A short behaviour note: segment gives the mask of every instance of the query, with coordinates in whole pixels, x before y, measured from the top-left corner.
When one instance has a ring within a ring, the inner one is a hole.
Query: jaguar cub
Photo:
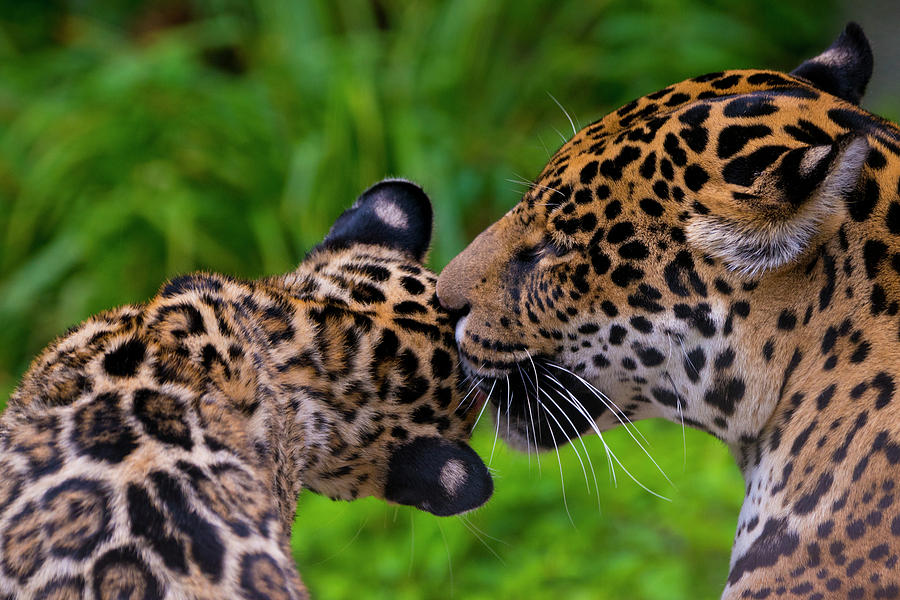
[[[462,383],[449,315],[436,303],[434,276],[421,265],[430,240],[432,212],[428,197],[414,184],[390,179],[368,189],[294,272],[253,282],[206,272],[179,277],[167,283],[149,303],[113,309],[87,320],[50,345],[25,374],[0,423],[0,598],[195,598],[296,599],[308,597],[292,561],[289,540],[298,494],[304,487],[336,499],[348,500],[371,495],[445,516],[479,507],[494,490],[486,466],[466,443],[477,411],[459,409]]]

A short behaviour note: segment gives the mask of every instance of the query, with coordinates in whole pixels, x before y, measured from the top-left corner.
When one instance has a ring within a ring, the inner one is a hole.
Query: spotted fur
[[[475,414],[459,409],[461,381],[449,317],[436,301],[433,275],[421,266],[431,234],[431,206],[421,189],[405,181],[385,181],[371,188],[339,219],[327,237],[292,273],[253,282],[204,272],[172,279],[148,303],[115,309],[93,317],[51,344],[31,367],[11,397],[0,428],[0,598],[180,599],[185,598],[295,599],[308,597],[294,566],[288,539],[301,487],[344,501],[371,495],[447,516],[477,507],[491,495],[492,482],[483,463],[466,443]]]
[[[729,71],[696,77],[640,98],[580,131],[554,155],[523,200],[450,263],[437,282],[441,302],[460,313],[456,337],[466,370],[497,386],[499,430],[516,446],[548,448],[593,430],[612,429],[627,418],[661,417],[706,431],[728,443],[746,479],[746,498],[739,518],[724,598],[900,598],[900,401],[900,188],[900,129],[856,106],[871,75],[872,56],[862,30],[852,23],[829,49],[788,74],[761,70]],[[507,408],[507,386],[514,400]]]

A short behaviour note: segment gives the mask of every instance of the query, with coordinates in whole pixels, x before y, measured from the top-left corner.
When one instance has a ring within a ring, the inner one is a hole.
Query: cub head
[[[875,179],[900,140],[895,129],[856,106],[871,73],[871,53],[860,28],[852,23],[829,49],[788,74],[758,70],[716,72],[676,84],[632,102],[581,130],[554,155],[516,207],[476,238],[441,274],[437,287],[440,301],[459,316],[455,334],[465,372],[482,385],[514,446],[549,448],[592,430],[597,432],[639,418],[658,416],[704,429],[731,443],[754,437],[771,414],[783,373],[795,348],[790,336],[826,320],[818,314],[836,308],[835,256],[847,252],[847,239],[865,238],[865,227],[884,228]]]
[[[488,500],[494,487],[486,466],[466,442],[482,405],[476,392],[467,397],[449,315],[435,299],[435,276],[422,265],[432,232],[432,209],[429,199],[419,187],[404,180],[387,180],[373,186],[339,217],[325,238],[284,282],[293,296],[305,303],[316,330],[317,353],[301,366],[314,382],[303,390],[307,400],[301,410],[310,457],[304,472],[304,486],[334,498],[351,499],[371,495],[396,503],[410,505],[442,516],[473,510]]]

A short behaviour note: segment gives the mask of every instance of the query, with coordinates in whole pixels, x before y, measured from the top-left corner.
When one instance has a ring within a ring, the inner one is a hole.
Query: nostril
[[[444,307],[449,314],[451,320],[451,324],[455,327],[459,320],[466,316],[470,311],[470,304],[466,304],[459,308],[455,308],[444,305]]]
[[[439,303],[447,310],[451,312],[460,311],[467,311],[469,289],[470,285],[467,278],[463,276],[467,271],[459,269],[457,261],[459,257],[457,257],[441,272],[436,283],[436,293]]]
[[[453,313],[463,311],[463,314],[469,310],[468,303],[462,295],[458,295],[454,293],[449,293],[445,286],[440,285],[441,281],[439,279],[436,294],[440,305],[449,312]]]

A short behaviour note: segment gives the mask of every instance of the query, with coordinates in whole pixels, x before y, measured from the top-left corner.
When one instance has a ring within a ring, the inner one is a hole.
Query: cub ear
[[[702,198],[704,209],[693,216],[686,229],[688,241],[711,256],[723,259],[730,268],[752,275],[778,268],[796,259],[809,248],[814,237],[823,232],[826,220],[844,211],[849,198],[857,187],[869,147],[866,137],[848,133],[831,144],[802,147],[784,152],[775,163],[746,186],[731,184],[724,191],[720,188],[715,198]]]
[[[445,440],[439,437],[418,437],[399,448],[391,455],[384,494],[386,500],[405,505],[410,505],[438,516],[449,516],[472,510],[484,504],[493,493],[493,483],[487,468],[481,458],[467,444]]]
[[[388,179],[374,185],[361,194],[354,204],[338,218],[324,239],[323,245],[327,247],[342,246],[355,243],[374,244],[395,248],[408,253],[420,262],[425,258],[431,238],[433,213],[430,200],[420,187],[408,181],[400,179]]]
[[[832,45],[821,54],[806,61],[793,70],[791,74],[804,78],[821,90],[855,104],[859,104],[871,76],[873,65],[873,57],[869,43],[860,26],[851,21]]]

